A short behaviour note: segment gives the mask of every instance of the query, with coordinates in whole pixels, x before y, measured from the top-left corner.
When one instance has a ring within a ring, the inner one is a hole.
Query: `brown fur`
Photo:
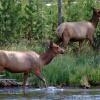
[[[67,45],[70,40],[77,41],[79,41],[80,47],[81,47],[83,40],[88,39],[89,40],[91,45],[94,46],[94,45],[93,41],[94,43],[93,38],[94,37],[93,34],[95,30],[95,29],[97,26],[99,20],[100,14],[100,10],[94,9],[93,10],[93,15],[91,20],[90,21],[86,21],[74,22],[65,22],[58,26],[57,30],[57,34],[60,38],[60,42],[63,42],[65,46]]]
[[[24,73],[24,80],[23,85],[25,89],[25,87],[26,81],[29,73],[32,72],[34,72],[35,75],[45,83],[45,87],[46,86],[46,82],[44,78],[41,76],[40,71],[43,66],[49,63],[50,63],[50,62],[56,55],[64,52],[64,50],[54,43],[50,42],[50,45],[48,50],[40,55],[33,51],[28,52],[24,52],[10,51],[0,51],[0,71],[2,72],[3,70],[7,70],[14,73]]]

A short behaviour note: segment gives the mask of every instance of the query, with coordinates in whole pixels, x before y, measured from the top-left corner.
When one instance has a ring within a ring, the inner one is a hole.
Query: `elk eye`
[[[60,47],[55,47],[58,49]]]

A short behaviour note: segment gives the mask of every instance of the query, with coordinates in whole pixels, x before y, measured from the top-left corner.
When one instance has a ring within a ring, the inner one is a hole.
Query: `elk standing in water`
[[[93,47],[95,47],[93,37],[94,39],[93,33],[94,33],[98,23],[100,15],[100,10],[98,9],[94,9],[93,7],[93,15],[90,21],[86,21],[74,22],[65,22],[59,25],[57,29],[57,34],[60,38],[59,42],[61,43],[62,41],[64,44],[64,46],[68,46],[67,45],[70,40],[75,41],[79,41],[79,44],[80,50],[82,45],[83,40],[88,39],[90,43]]]
[[[34,72],[35,75],[46,84],[44,85],[47,86],[45,79],[41,76],[40,71],[43,66],[50,63],[53,58],[58,54],[60,54],[64,53],[64,50],[54,43],[52,42],[50,42],[49,49],[45,52],[41,54],[40,55],[33,51],[28,52],[24,52],[10,51],[2,51],[1,49],[0,54],[0,72],[3,72],[1,71],[6,70],[13,73],[24,73],[24,79],[23,83],[24,91],[25,93],[25,86],[28,76],[28,75],[31,71]]]

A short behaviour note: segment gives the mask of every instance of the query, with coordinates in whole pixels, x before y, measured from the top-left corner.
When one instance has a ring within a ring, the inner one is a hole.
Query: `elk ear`
[[[50,48],[53,46],[53,43],[50,39],[50,46],[49,44]]]
[[[53,43],[51,40],[47,40],[47,47],[50,48],[52,47]]]
[[[92,8],[93,12],[97,12],[97,11],[93,6]]]
[[[100,9],[98,12],[99,16],[100,14]]]

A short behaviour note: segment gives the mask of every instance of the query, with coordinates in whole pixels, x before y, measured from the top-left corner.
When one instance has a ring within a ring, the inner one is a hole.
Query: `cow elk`
[[[62,43],[63,41],[65,48],[71,39],[71,41],[78,41],[79,43],[79,45],[80,49],[81,49],[83,41],[83,40],[87,40],[85,39],[89,40],[89,41],[93,48],[95,48],[94,37],[94,33],[96,28],[99,21],[100,14],[100,10],[98,9],[94,9],[93,7],[93,15],[91,19],[89,20],[91,21],[86,21],[72,22],[65,22],[59,25],[57,29],[57,32],[56,32],[59,37],[59,43]]]
[[[39,54],[33,51],[25,52],[11,51],[7,51],[1,50],[0,53],[0,72],[4,71],[5,70],[6,70],[13,73],[24,73],[24,78],[22,79],[24,79],[23,83],[24,93],[25,91],[25,86],[28,76],[28,75],[30,72],[34,72],[34,73],[38,78],[44,82],[45,86],[47,86],[45,79],[43,78],[40,72],[40,71],[44,65],[49,64],[54,57],[58,54],[60,54],[64,53],[64,49],[61,48],[56,44],[52,42],[51,41],[48,49],[48,50],[41,54]]]

